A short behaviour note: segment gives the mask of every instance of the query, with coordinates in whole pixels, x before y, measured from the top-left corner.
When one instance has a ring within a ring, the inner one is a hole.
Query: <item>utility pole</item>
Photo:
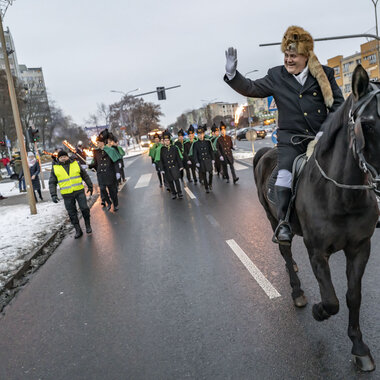
[[[37,214],[36,204],[32,185],[30,172],[28,164],[24,138],[17,100],[12,74],[11,72],[3,26],[3,19],[8,6],[12,4],[12,0],[0,2],[1,9],[0,10],[0,40],[3,52],[6,73],[10,97],[14,120],[16,128],[18,142],[21,156],[23,172],[25,177],[27,192],[31,214]]]
[[[378,0],[371,0],[374,6],[375,10],[375,14],[376,30],[376,34],[377,38],[379,36],[378,31],[378,25],[377,10],[377,6]]]

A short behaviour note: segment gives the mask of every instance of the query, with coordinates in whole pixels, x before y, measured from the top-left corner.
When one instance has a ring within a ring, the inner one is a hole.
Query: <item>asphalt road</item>
[[[207,194],[198,186],[190,184],[183,200],[172,200],[169,194],[159,186],[148,156],[129,160],[127,171],[128,182],[120,193],[120,210],[116,213],[104,211],[98,201],[91,211],[94,234],[76,240],[70,235],[6,308],[0,319],[0,379],[264,379],[352,379],[364,377],[356,372],[351,360],[351,343],[347,335],[348,313],[345,304],[346,281],[344,256],[340,252],[331,258],[331,269],[337,295],[341,302],[341,312],[323,323],[315,322],[311,314],[311,305],[319,300],[319,292],[301,239],[295,238],[293,252],[299,267],[299,273],[309,304],[305,309],[295,309],[291,300],[288,276],[277,246],[272,243],[270,226],[258,201],[251,168],[241,164],[237,166],[240,180],[235,186],[215,177],[213,193]],[[376,231],[373,241],[372,254],[364,277],[361,322],[364,337],[375,359],[380,363],[380,348],[378,272],[380,268],[379,235]],[[259,270],[268,282],[260,285],[247,269],[232,248],[239,254],[243,251],[249,259],[246,263],[254,275]],[[379,371],[364,375],[367,379],[380,379]]]

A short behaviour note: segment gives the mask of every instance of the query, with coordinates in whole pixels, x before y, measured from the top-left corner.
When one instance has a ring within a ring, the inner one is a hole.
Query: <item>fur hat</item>
[[[190,125],[187,132],[188,134],[191,133],[195,133],[195,130],[193,126],[191,125]]]
[[[286,31],[283,37],[281,48],[283,53],[287,50],[294,51],[307,57],[308,59],[308,66],[310,73],[317,81],[321,89],[325,104],[329,108],[332,106],[334,101],[333,94],[330,83],[324,70],[314,52],[314,42],[312,36],[302,28],[297,26],[290,26]]]

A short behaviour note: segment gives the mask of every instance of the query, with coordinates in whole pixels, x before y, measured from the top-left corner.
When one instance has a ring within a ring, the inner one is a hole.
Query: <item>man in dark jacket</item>
[[[156,155],[155,159],[159,164],[160,169],[169,185],[172,195],[172,199],[183,198],[180,181],[179,180],[181,177],[181,172],[183,169],[182,159],[178,147],[171,143],[171,138],[170,133],[164,131],[163,136],[163,145]]]
[[[115,156],[117,155],[113,148],[104,146],[108,139],[102,132],[97,138],[97,142],[98,148],[94,150],[94,158],[92,162],[89,166],[90,169],[94,168],[97,172],[97,177],[100,190],[102,207],[106,207],[109,211],[111,207],[111,199],[113,204],[113,210],[118,211],[117,179],[116,174],[117,170],[115,163],[110,155]],[[117,156],[115,160],[117,160]]]
[[[185,151],[185,144],[186,140],[184,140],[184,135],[185,133],[181,128],[178,132],[178,140],[175,141],[175,144],[178,148],[182,155],[182,161],[184,170],[181,171],[181,178],[183,182],[184,174],[185,169],[186,173],[188,182],[191,182],[191,177],[189,167],[187,163],[189,159]]]
[[[277,209],[279,224],[275,232],[274,241],[280,244],[290,245],[292,238],[290,226],[286,217],[291,197],[292,165],[295,158],[306,151],[308,142],[316,136],[328,113],[336,110],[344,101],[341,91],[335,81],[333,69],[320,64],[313,50],[314,44],[311,35],[300,27],[290,26],[285,33],[282,42],[281,49],[284,54],[284,65],[271,68],[266,76],[254,81],[243,77],[237,70],[237,50],[230,47],[226,53],[226,73],[224,80],[235,90],[245,96],[260,98],[271,96],[275,99],[279,114],[278,144],[277,148],[279,172],[275,186]],[[297,135],[302,135],[300,139]]]
[[[91,196],[93,192],[93,185],[91,180],[86,171],[80,166],[76,160],[71,160],[66,152],[62,150],[58,153],[57,163],[53,166],[49,180],[49,189],[53,203],[58,203],[59,200],[57,194],[57,184],[60,188],[60,191],[64,201],[65,207],[69,215],[71,223],[74,225],[76,233],[75,240],[83,235],[79,222],[77,213],[76,202],[78,203],[84,219],[87,233],[91,233],[92,231],[90,220],[90,210],[87,204],[87,202],[82,181],[86,182],[88,189],[87,191]]]
[[[216,142],[216,146],[223,171],[223,174],[229,184],[229,176],[228,172],[227,165],[229,165],[233,180],[234,185],[240,179],[236,175],[234,164],[234,160],[232,152],[233,148],[233,143],[231,137],[226,134],[226,128],[225,123],[221,122],[220,130],[221,134]]]
[[[189,173],[191,169],[192,176],[192,180],[188,178],[189,182],[195,181],[194,182],[194,184],[197,184],[197,179],[195,162],[192,153],[192,149],[193,143],[198,140],[195,136],[195,131],[194,126],[190,125],[187,132],[188,134],[189,139],[185,141],[184,146],[184,152],[187,158],[187,165],[190,170],[189,169]]]
[[[211,129],[211,133],[212,135],[210,139],[213,145],[214,152],[215,151],[217,151],[216,144],[217,141],[219,137],[219,129],[216,125],[215,123],[214,123]],[[218,178],[221,172],[221,165],[220,158],[218,154],[215,154],[215,162],[214,164],[215,170],[218,176]]]
[[[213,171],[214,157],[214,152],[213,148],[212,143],[209,139],[205,139],[205,131],[204,127],[200,126],[197,131],[198,133],[198,141],[195,142],[193,146],[193,154],[196,165],[199,171],[199,178],[203,180],[204,188],[205,186],[206,193],[209,193],[212,188]],[[206,177],[208,172],[208,178]]]

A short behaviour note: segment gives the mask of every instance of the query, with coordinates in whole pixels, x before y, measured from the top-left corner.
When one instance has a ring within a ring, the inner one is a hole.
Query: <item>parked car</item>
[[[266,137],[267,133],[263,126],[257,126],[252,128],[256,131],[257,135],[257,138],[261,138],[264,139]]]
[[[236,137],[238,141],[243,140],[247,139],[246,138],[246,132],[250,129],[248,128],[242,128],[237,131],[237,135]]]

